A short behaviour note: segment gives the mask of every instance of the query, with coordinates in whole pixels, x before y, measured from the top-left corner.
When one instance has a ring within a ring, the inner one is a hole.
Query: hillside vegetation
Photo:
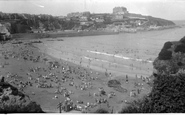
[[[28,96],[21,92],[15,87],[9,84],[10,83],[2,82],[1,80],[0,85],[0,113],[43,113],[42,109],[41,109],[40,105],[39,105],[35,102],[31,101],[31,100]]]
[[[0,23],[6,26],[10,33],[29,33],[35,31],[41,31],[39,32],[48,31],[69,30],[96,30],[109,27],[111,24],[113,27],[118,26],[114,24],[116,23],[120,23],[127,27],[132,28],[140,27],[144,28],[148,28],[151,26],[160,27],[165,26],[169,26],[176,25],[171,21],[167,20],[153,17],[149,16],[143,16],[139,14],[135,14],[129,13],[124,15],[121,19],[117,19],[120,15],[109,14],[107,13],[97,14],[93,14],[89,13],[89,15],[83,15],[80,17],[70,16],[69,18],[68,16],[64,17],[48,15],[44,14],[38,15],[28,14],[8,13],[4,13],[0,12]]]

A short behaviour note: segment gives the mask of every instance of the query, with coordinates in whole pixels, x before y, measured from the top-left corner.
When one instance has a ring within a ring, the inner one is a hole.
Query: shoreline
[[[127,60],[133,62],[141,63],[143,60],[139,59],[135,59],[135,60],[132,58],[126,59],[121,56],[113,56],[114,58],[118,58],[118,60],[123,60],[123,62],[126,61],[126,63],[118,63],[120,62],[114,63],[109,60],[102,60],[97,58],[97,59],[93,57],[87,57],[84,55],[79,55],[78,57],[82,59],[81,61],[75,58],[75,54],[73,54],[69,52],[68,51],[67,56],[61,51],[58,49],[56,49],[47,45],[48,44],[43,43],[43,46],[36,46],[41,52],[46,54],[52,57],[59,59],[75,64],[75,65],[83,67],[87,69],[92,69],[92,70],[104,73],[106,72],[111,73],[114,77],[118,77],[122,76],[129,75],[130,78],[134,78],[135,76],[136,75],[148,77],[150,77],[151,73],[149,70],[149,72],[145,72],[148,70],[142,70],[137,67],[138,65],[134,67],[135,66],[131,67],[132,66],[128,65]],[[144,60],[146,63],[150,63],[152,62],[148,61]],[[109,55],[108,57],[110,57]],[[88,50],[87,51],[88,53]]]
[[[81,32],[71,30],[67,31],[61,31],[59,32],[51,31],[44,33],[18,33],[12,34],[12,38],[15,39],[26,39],[24,38],[35,39],[50,38],[67,37],[78,37],[89,36],[93,36],[110,35],[114,35],[126,33],[125,34],[131,33],[129,34],[142,33],[154,31],[161,31],[171,29],[181,28],[178,26],[171,26],[173,27],[169,26],[171,27],[164,27],[156,29],[151,29],[153,28],[146,30],[137,30],[136,32],[126,31],[121,31],[105,30],[100,30],[84,31],[79,31]]]
[[[16,39],[23,39],[27,38],[28,39],[38,39],[47,38],[51,38],[66,37],[78,37],[89,36],[93,36],[108,35],[114,35],[119,34],[119,32],[109,31],[84,31],[80,32],[74,31],[72,32],[56,32],[40,33],[20,33],[12,34],[13,37],[11,38]]]

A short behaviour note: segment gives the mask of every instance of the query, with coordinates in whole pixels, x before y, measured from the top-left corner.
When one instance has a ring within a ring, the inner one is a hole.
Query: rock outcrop
[[[37,103],[30,100],[29,96],[28,96],[21,92],[15,87],[11,85],[8,83],[4,82],[4,77],[2,77],[0,81],[0,113],[43,113],[42,109],[41,109],[40,105],[36,104]]]
[[[177,41],[171,41],[171,42],[169,41],[165,43],[161,51],[158,56],[155,60],[153,64],[154,66],[154,74],[165,74],[169,75],[172,74],[176,74],[180,72],[183,72],[185,68],[185,35],[181,40]]]

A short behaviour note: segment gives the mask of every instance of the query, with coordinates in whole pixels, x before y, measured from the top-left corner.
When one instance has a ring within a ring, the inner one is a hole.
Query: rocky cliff
[[[154,66],[154,74],[168,74],[166,75],[173,74],[171,75],[181,73],[184,71],[185,67],[185,36],[178,41],[169,41],[165,43],[158,56],[155,60],[153,64]]]
[[[15,87],[8,83],[4,82],[4,78],[2,78],[0,82],[0,113],[43,113],[42,109],[41,109],[40,105],[36,104],[36,102],[34,102],[29,98],[30,97],[21,92]]]

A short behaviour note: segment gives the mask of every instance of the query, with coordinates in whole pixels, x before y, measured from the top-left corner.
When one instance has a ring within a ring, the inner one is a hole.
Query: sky
[[[66,16],[68,13],[73,12],[78,12],[89,11],[92,13],[111,13],[113,12],[113,8],[117,6],[121,6],[126,7],[129,12],[132,13],[137,13],[145,15],[149,15],[155,17],[162,18],[170,20],[185,20],[185,0],[0,0],[0,11],[7,13],[19,13],[40,14],[50,14],[54,16]]]

